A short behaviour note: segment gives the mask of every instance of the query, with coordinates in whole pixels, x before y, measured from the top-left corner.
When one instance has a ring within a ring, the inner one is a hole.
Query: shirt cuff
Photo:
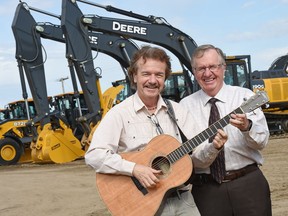
[[[209,159],[214,159],[215,158],[215,154],[216,156],[220,150],[221,152],[222,148],[219,150],[214,147],[213,143],[211,143],[211,144],[207,150],[207,155]]]
[[[132,176],[133,170],[136,164],[135,162],[127,161],[128,160],[123,160],[123,165],[122,163],[123,171],[120,173],[122,174],[130,176]]]

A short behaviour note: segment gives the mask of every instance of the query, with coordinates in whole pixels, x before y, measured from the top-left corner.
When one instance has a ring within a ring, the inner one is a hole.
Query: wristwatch
[[[249,132],[252,127],[253,122],[249,119],[248,118],[249,123],[247,132],[248,130]]]

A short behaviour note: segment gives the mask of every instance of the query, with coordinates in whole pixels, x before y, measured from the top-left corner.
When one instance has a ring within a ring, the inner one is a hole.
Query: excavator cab
[[[163,92],[161,93],[164,98],[170,99],[175,101],[178,102],[183,98],[189,94],[189,87],[182,72],[173,72],[168,78],[165,82],[165,88]]]
[[[288,77],[288,54],[285,55],[281,56],[274,60],[268,70],[270,71],[271,70],[281,70],[285,72]]]
[[[9,111],[7,109],[0,109],[0,122],[8,118],[9,118]],[[7,116],[7,111],[8,111],[8,115]]]
[[[53,96],[53,108],[58,111],[59,111],[59,114],[63,120],[65,122],[72,128],[74,136],[81,140],[84,133],[83,129],[81,125],[77,120],[80,116],[85,115],[88,113],[88,109],[86,105],[84,97],[82,92],[80,92],[79,97],[77,97],[74,92],[71,92],[67,93],[60,94]],[[80,108],[77,101],[77,98],[79,99],[80,104]]]
[[[236,56],[226,56],[225,60],[226,64],[226,70],[224,76],[224,82],[229,85],[238,86],[249,88],[250,88],[251,84],[251,59],[250,55],[240,55]]]

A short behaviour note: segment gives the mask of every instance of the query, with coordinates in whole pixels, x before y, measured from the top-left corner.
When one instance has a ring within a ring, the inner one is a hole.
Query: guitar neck
[[[238,108],[233,111],[232,112],[221,119],[217,121],[211,125],[206,129],[191,139],[182,144],[182,145],[167,155],[167,157],[170,163],[174,163],[187,154],[191,153],[195,147],[196,147],[211,137],[212,137],[217,134],[217,129],[222,129],[229,124],[230,116],[232,114],[242,114],[244,113],[240,106]]]

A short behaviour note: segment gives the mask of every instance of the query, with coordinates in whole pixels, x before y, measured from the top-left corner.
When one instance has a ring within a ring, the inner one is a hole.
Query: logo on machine
[[[98,37],[96,36],[89,36],[90,42],[92,44],[93,44],[97,45],[98,43]]]
[[[266,89],[265,88],[264,84],[255,84],[251,86],[253,87],[252,88],[255,93],[257,90],[263,91],[262,90]]]
[[[124,24],[118,23],[120,22],[113,21],[113,24],[112,29],[115,30],[123,32],[132,33],[134,34],[145,35],[147,34],[147,28],[143,27],[136,26]]]
[[[26,125],[26,121],[17,121],[19,122],[14,122],[14,126],[17,127],[22,127]]]
[[[58,143],[53,146],[51,148],[52,151],[58,149],[60,147],[60,143]]]

